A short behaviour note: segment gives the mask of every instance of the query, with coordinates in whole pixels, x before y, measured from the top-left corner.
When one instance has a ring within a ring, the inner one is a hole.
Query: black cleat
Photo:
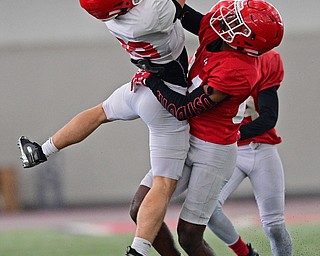
[[[249,250],[249,254],[246,256],[259,256],[259,254],[256,249],[253,248],[249,242],[247,245],[247,246]]]
[[[143,255],[139,253],[134,249],[130,247],[132,246],[128,246],[127,249],[126,254],[124,255],[129,256],[141,256]]]
[[[41,146],[35,142],[31,142],[27,137],[23,136],[21,136],[18,141],[18,145],[20,150],[20,159],[22,160],[22,164],[24,168],[29,168],[37,165],[43,162],[47,161],[47,158],[43,152]]]

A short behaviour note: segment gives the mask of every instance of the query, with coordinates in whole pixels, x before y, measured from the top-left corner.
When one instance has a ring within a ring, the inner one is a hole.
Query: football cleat
[[[24,168],[29,168],[37,165],[43,162],[47,161],[47,158],[43,152],[41,146],[35,142],[31,142],[27,137],[23,136],[21,136],[18,141],[18,145],[20,150],[20,159],[22,160],[22,164]]]
[[[128,246],[127,249],[126,254],[124,255],[129,256],[141,256],[143,255],[139,253],[134,249],[130,247],[132,246]]]
[[[249,254],[246,256],[259,256],[259,254],[256,249],[253,248],[249,242],[247,245],[247,246],[249,250]]]

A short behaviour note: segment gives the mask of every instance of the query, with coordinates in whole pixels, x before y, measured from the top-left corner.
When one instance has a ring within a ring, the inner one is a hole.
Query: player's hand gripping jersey
[[[278,108],[274,109],[270,108],[270,101],[276,101],[274,105],[278,106],[276,89],[280,86],[284,76],[284,69],[281,57],[276,51],[272,50],[260,56],[259,59],[261,66],[261,76],[255,89],[251,95],[246,101],[246,106],[245,117],[241,124],[241,139],[238,143],[239,146],[248,144],[253,141],[258,143],[277,144],[281,143],[281,139],[277,134],[274,126],[277,120],[277,116]],[[263,108],[265,104],[267,107]],[[263,112],[261,114],[261,107]]]

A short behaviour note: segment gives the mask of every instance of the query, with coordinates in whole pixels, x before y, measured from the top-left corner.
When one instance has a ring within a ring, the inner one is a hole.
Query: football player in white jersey
[[[235,170],[229,181],[224,187],[221,192],[218,205],[208,223],[208,227],[220,238],[238,255],[241,250],[241,239],[231,222],[224,212],[222,206],[226,200],[236,189],[245,178],[249,178],[252,185],[254,194],[258,207],[262,224],[266,234],[269,239],[272,253],[273,256],[292,256],[292,243],[291,238],[286,228],[284,214],[285,189],[284,184],[284,173],[282,164],[277,149],[277,144],[281,143],[281,139],[276,132],[275,127],[278,117],[278,96],[277,91],[283,79],[284,71],[282,60],[280,55],[275,51],[270,51],[260,56],[262,77],[255,90],[246,102],[246,108],[245,117],[241,124],[240,131],[241,136],[238,145],[237,161]]]
[[[131,81],[119,88],[107,99],[102,103],[80,113],[45,142],[41,146],[35,142],[31,142],[27,137],[21,136],[18,141],[23,167],[29,168],[46,161],[49,156],[70,145],[81,142],[101,125],[116,120],[132,120],[140,117],[146,124],[149,130],[150,152],[150,159],[153,178],[153,185],[141,206],[137,218],[137,227],[135,237],[127,255],[147,255],[149,249],[162,224],[169,200],[176,186],[177,180],[181,177],[184,164],[189,147],[189,126],[187,121],[179,121],[162,107],[149,89],[145,87],[133,88]],[[183,28],[177,18],[182,9],[183,1],[179,3],[175,0],[80,0],[80,4],[87,12],[105,23],[108,29],[117,39],[125,50],[130,54],[131,60],[136,66],[157,74],[163,79],[170,88],[179,93],[186,94],[187,86],[186,76],[188,65],[188,58],[184,45],[185,41]]]

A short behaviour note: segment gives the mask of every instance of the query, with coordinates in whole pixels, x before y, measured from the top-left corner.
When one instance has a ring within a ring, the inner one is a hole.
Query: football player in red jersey
[[[266,234],[270,241],[271,250],[273,256],[292,256],[292,241],[285,224],[284,210],[285,192],[283,167],[277,149],[277,144],[281,143],[281,138],[277,135],[275,127],[278,117],[278,96],[277,91],[283,79],[284,71],[282,60],[280,56],[277,52],[272,50],[259,57],[261,62],[261,77],[256,88],[249,98],[245,102],[246,106],[245,117],[242,122],[240,128],[240,139],[238,143],[238,148],[236,168],[227,184],[223,188],[221,192],[218,205],[207,226],[232,249],[237,253],[241,248],[241,239],[231,222],[223,211],[222,206],[231,193],[233,193],[243,180],[248,177],[252,185],[254,194],[258,207],[262,224]]]
[[[153,184],[140,209],[137,219],[137,228],[134,240],[127,254],[147,255],[153,241],[163,221],[167,206],[178,180],[182,174],[184,164],[189,147],[189,125],[187,121],[179,121],[162,107],[147,87],[131,88],[131,81],[119,88],[107,99],[103,103],[80,113],[42,145],[32,142],[26,136],[21,136],[18,142],[20,149],[23,166],[29,168],[46,161],[49,156],[70,145],[81,142],[101,125],[116,120],[130,120],[141,118],[149,128],[150,159],[153,178]],[[136,66],[158,74],[167,83],[169,87],[184,95],[187,90],[187,77],[188,59],[185,47],[185,37],[181,22],[177,19],[180,15],[184,1],[178,0],[80,0],[81,6],[91,15],[105,23],[108,30],[119,42],[125,51],[129,53],[131,60]],[[171,255],[180,255],[179,251],[175,247]]]
[[[235,1],[221,1],[213,7],[211,11],[203,16],[187,6],[184,7],[182,22],[187,29],[198,35],[200,44],[196,52],[189,74],[189,94],[185,96],[176,93],[166,86],[159,77],[148,73],[137,74],[134,80],[149,86],[161,104],[172,114],[180,120],[189,119],[191,136],[190,141],[190,148],[182,177],[178,182],[176,193],[188,188],[178,223],[178,234],[180,244],[188,255],[215,255],[203,238],[203,232],[218,202],[220,191],[231,176],[236,164],[237,145],[239,127],[245,110],[242,103],[248,98],[256,85],[259,78],[260,66],[258,56],[280,44],[283,36],[283,26],[281,18],[277,10],[271,5],[264,1],[250,0]],[[141,199],[151,185],[152,179],[146,177],[141,184],[133,203],[133,208],[137,209]],[[259,255],[251,247],[244,244],[246,249],[240,255]],[[159,237],[163,235],[159,233]]]

